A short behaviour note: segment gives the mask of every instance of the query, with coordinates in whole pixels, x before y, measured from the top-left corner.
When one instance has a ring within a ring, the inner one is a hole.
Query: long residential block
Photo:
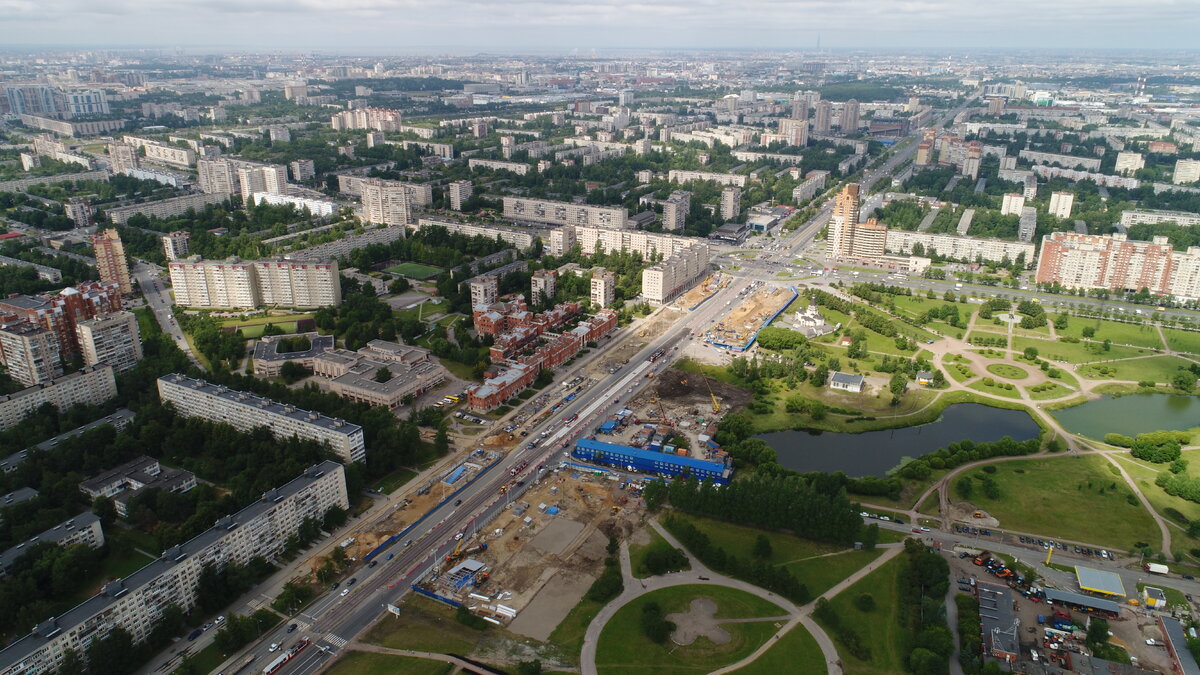
[[[965,260],[974,262],[977,258],[988,261],[1000,262],[1006,260],[1012,262],[1023,256],[1027,264],[1031,264],[1035,261],[1036,247],[1031,243],[923,232],[899,230],[888,228],[886,235],[886,250],[894,253],[911,254],[915,246],[919,245],[923,248],[925,256],[931,253],[957,260]]]
[[[234,390],[180,374],[171,374],[158,378],[159,397],[165,402],[171,402],[180,414],[187,417],[199,417],[210,421],[228,424],[242,431],[247,431],[267,426],[276,437],[287,438],[294,436],[325,443],[346,463],[365,461],[366,452],[362,427],[343,420],[304,410],[250,393]]]
[[[220,261],[203,260],[196,256],[168,263],[176,304],[188,307],[237,308],[253,308],[266,305],[304,308],[336,306],[341,302],[338,266],[335,261],[321,262],[290,260],[270,260],[242,261],[236,258]]]
[[[1043,237],[1036,278],[1037,283],[1057,283],[1069,288],[1100,289],[1137,292],[1144,288],[1153,294],[1164,294],[1187,300],[1200,299],[1200,247],[1193,246],[1182,252],[1174,250],[1166,236],[1155,236],[1151,242],[1129,240],[1124,234],[1098,235],[1079,234],[1072,232],[1055,232]]]
[[[528,249],[538,238],[533,232],[516,228],[494,225],[483,225],[441,218],[423,217],[416,222],[415,230],[431,227],[442,227],[450,232],[462,234],[468,236],[481,236],[491,239],[500,239],[520,249]]]
[[[12,564],[27,553],[35,546],[42,543],[53,543],[63,548],[67,548],[77,544],[83,544],[93,548],[99,548],[104,545],[105,539],[99,518],[92,512],[88,511],[44,531],[28,540],[10,548],[0,554],[0,576],[4,575]]]
[[[49,403],[62,412],[77,404],[99,405],[117,394],[113,368],[105,363],[91,366],[86,366],[75,372],[11,394],[0,396],[0,429],[7,429],[17,424],[40,406]]]
[[[630,226],[628,220],[628,209],[621,207],[593,206],[559,201],[513,197],[503,197],[503,212],[504,216],[515,220],[563,225],[572,225],[623,229]]]
[[[161,557],[127,577],[106,584],[99,593],[65,613],[42,622],[29,634],[0,651],[0,675],[30,675],[52,672],[60,666],[68,649],[85,656],[91,642],[118,627],[128,631],[136,643],[145,640],[167,606],[177,605],[186,612],[195,605],[197,585],[202,570],[209,565],[242,564],[259,555],[271,561],[284,551],[289,536],[295,533],[306,518],[321,519],[331,507],[349,508],[344,468],[335,462],[327,461],[310,468],[294,480],[263,494],[262,498],[238,512],[218,520],[213,527],[185,543],[165,551]]]
[[[198,193],[161,200],[108,209],[104,211],[113,223],[124,224],[128,222],[129,218],[135,215],[165,219],[185,214],[190,210],[203,211],[206,206],[223,203],[230,195],[222,193]]]

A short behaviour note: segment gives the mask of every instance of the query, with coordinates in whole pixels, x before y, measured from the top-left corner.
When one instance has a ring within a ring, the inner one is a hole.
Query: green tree
[[[116,522],[117,516],[115,505],[111,498],[104,496],[99,496],[93,501],[92,508],[93,512],[100,520],[103,527],[110,528]]]
[[[1195,374],[1186,370],[1180,370],[1171,378],[1172,386],[1181,391],[1191,393],[1195,388],[1197,378]]]
[[[1037,349],[1033,346],[1024,348],[1024,356],[1027,360],[1032,361],[1038,358],[1039,353]]]
[[[767,560],[772,556],[773,552],[770,540],[765,534],[760,533],[756,536],[755,543],[752,550],[752,555],[756,558],[762,560]]]
[[[907,376],[901,373],[896,373],[892,375],[890,383],[890,389],[894,396],[900,396],[907,390],[908,380]]]
[[[392,374],[387,366],[382,366],[376,372],[374,378],[376,382],[385,383],[392,379]]]

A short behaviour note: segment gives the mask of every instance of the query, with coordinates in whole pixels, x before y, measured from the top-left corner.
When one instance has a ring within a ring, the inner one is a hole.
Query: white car
[[[343,597],[347,596],[349,594],[350,590],[349,588],[346,588],[341,591],[340,596]]]
[[[280,644],[278,643],[272,643],[269,648],[269,653],[273,653],[279,650],[280,648]]]

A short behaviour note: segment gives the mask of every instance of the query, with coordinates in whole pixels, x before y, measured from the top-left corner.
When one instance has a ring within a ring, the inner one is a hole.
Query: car
[[[279,650],[280,648],[280,644],[278,643],[272,643],[269,648],[269,653],[273,653]]]
[[[462,499],[456,499],[454,503],[454,506],[458,506],[461,505],[462,501]]]
[[[1185,594],[1185,599],[1190,602],[1194,601],[1193,600],[1193,598],[1191,594]]]
[[[1190,580],[1194,580],[1196,578],[1192,575],[1188,574],[1184,574],[1180,576],[1184,579]]]
[[[352,586],[356,583],[357,579],[356,578],[352,578],[346,584],[347,588],[351,587]]]
[[[215,625],[220,625],[225,621],[225,617],[223,616],[218,616],[216,620],[215,621]]]
[[[340,586],[340,582],[334,582],[331,587],[331,589],[335,590]]]
[[[374,560],[368,564],[368,568],[374,568],[378,563],[378,561]]]
[[[351,589],[347,588],[341,591],[340,596],[344,597],[349,594],[350,590]]]
[[[914,527],[910,530],[914,533],[921,533],[922,529],[920,528]]]
[[[187,638],[189,642],[194,640],[200,636],[204,632],[199,627],[191,632]]]
[[[464,536],[464,532],[460,531],[459,532],[455,534],[454,539],[456,541],[460,541]]]
[[[201,630],[206,631],[212,628],[214,624],[211,622],[204,624],[204,625]]]
[[[294,623],[293,623],[288,626],[286,633],[291,633],[298,629],[298,624]]]
[[[920,531],[925,532],[929,532],[931,531],[929,527],[922,526],[920,529]]]

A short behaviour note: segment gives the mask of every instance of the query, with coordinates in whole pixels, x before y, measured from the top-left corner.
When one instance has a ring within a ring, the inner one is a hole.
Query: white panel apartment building
[[[131,312],[121,311],[90,320],[82,321],[76,324],[76,334],[80,344],[85,364],[90,365],[106,363],[119,372],[131,369],[142,359],[143,353],[137,319]]]
[[[365,177],[348,174],[338,174],[338,190],[349,195],[362,197],[363,191],[363,183],[387,186],[402,186],[407,193],[410,205],[429,206],[433,203],[432,185],[423,183],[414,183]]]
[[[653,305],[668,302],[695,282],[708,268],[710,254],[708,244],[704,240],[636,230],[617,230],[605,228],[567,226],[551,232],[549,254],[558,256],[578,244],[583,254],[592,256],[597,250],[612,251],[624,250],[637,253],[645,259],[654,251],[662,256],[662,262],[645,270],[643,274],[643,297]]]
[[[183,168],[187,168],[196,165],[197,159],[195,151],[190,148],[185,148],[166,144],[160,141],[133,136],[126,136],[121,139],[123,143],[139,148],[143,150],[147,161],[171,165]]]
[[[535,167],[525,163],[483,159],[471,158],[468,161],[468,165],[471,170],[482,169],[509,171],[521,175],[525,175]]]
[[[212,204],[219,204],[229,197],[227,193],[197,193],[161,200],[105,209],[105,212],[113,223],[124,224],[133,216],[138,214],[161,219],[165,219],[185,214],[188,210],[203,211],[206,206]]]
[[[1120,224],[1127,227],[1132,225],[1145,224],[1154,224],[1166,222],[1173,222],[1179,225],[1188,226],[1200,225],[1200,214],[1187,212],[1160,210],[1126,210],[1121,215]]]
[[[1005,260],[1013,262],[1023,253],[1027,265],[1031,265],[1035,261],[1036,247],[1031,243],[923,232],[899,230],[889,228],[886,235],[886,250],[893,253],[904,254],[911,254],[914,246],[920,244],[924,249],[924,255],[935,254],[956,260],[974,261],[978,258],[987,261],[1001,262]]]
[[[0,429],[7,429],[15,425],[40,406],[49,403],[62,412],[77,404],[99,405],[117,394],[113,368],[105,363],[92,366],[86,366],[78,371],[8,395],[0,395]]]
[[[408,225],[412,220],[412,203],[407,184],[377,179],[363,179],[357,184],[361,192],[363,220],[368,223],[402,227]]]
[[[335,462],[326,461],[307,470],[297,478],[264,494],[262,498],[233,515],[222,518],[210,529],[185,543],[165,551],[161,557],[125,578],[106,584],[98,594],[63,614],[37,625],[33,632],[0,651],[0,675],[29,675],[52,672],[60,666],[67,649],[84,656],[92,640],[118,627],[129,632],[136,643],[147,638],[165,608],[173,603],[186,611],[195,604],[198,578],[206,565],[243,564],[257,555],[272,560],[283,552],[288,539],[306,518],[321,519],[330,507],[349,508],[343,467]]]
[[[726,185],[740,187],[745,187],[748,179],[746,175],[683,170],[669,170],[668,175],[668,181],[676,183],[684,183],[695,180],[706,181],[711,181],[721,185]]]
[[[462,234],[468,236],[481,236],[491,239],[500,239],[520,249],[528,249],[538,237],[530,231],[507,227],[491,225],[482,225],[439,218],[419,218],[414,230],[437,226],[444,227],[450,232]]]
[[[621,229],[629,227],[628,210],[622,207],[594,206],[549,200],[533,199],[514,197],[503,197],[503,215],[514,220],[562,225],[584,226],[600,228],[614,228]]]
[[[324,443],[346,463],[365,461],[366,453],[362,427],[343,420],[300,409],[249,393],[233,390],[179,374],[171,374],[158,378],[158,391],[162,401],[172,403],[179,414],[186,417],[199,417],[213,422],[226,423],[241,431],[248,431],[267,426],[276,438],[298,437]]]
[[[275,260],[241,261],[236,258],[220,261],[202,260],[197,255],[183,260],[170,262],[168,266],[176,304],[188,307],[237,308],[253,308],[265,305],[304,308],[340,305],[340,280],[336,261],[322,262],[291,260]]]

